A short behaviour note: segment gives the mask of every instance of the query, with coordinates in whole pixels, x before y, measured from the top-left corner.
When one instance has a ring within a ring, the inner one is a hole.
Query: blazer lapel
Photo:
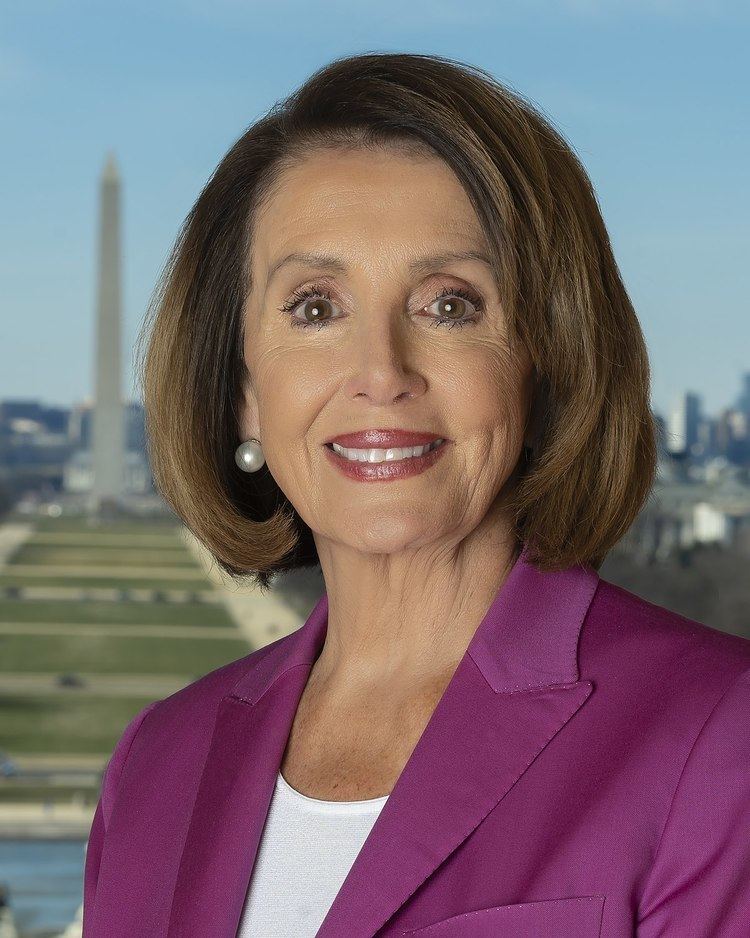
[[[578,680],[577,649],[580,629],[600,578],[588,565],[544,574],[531,565],[525,548],[492,602],[318,931],[319,938],[371,938],[485,818],[592,693],[592,682]],[[182,854],[172,905],[168,938],[200,934],[206,938],[234,938],[276,779],[301,694],[325,639],[328,605],[324,593],[301,630],[275,644],[220,702],[213,735]]]
[[[210,746],[201,777],[179,865],[169,919],[167,938],[234,938],[280,765],[300,698],[313,663],[323,644],[327,623],[327,595],[323,594],[304,625],[292,634],[270,645],[267,652],[219,702]]]

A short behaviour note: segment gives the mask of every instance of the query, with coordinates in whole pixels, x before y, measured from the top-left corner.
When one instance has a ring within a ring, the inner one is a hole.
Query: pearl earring
[[[246,472],[254,472],[260,469],[264,465],[265,461],[262,451],[260,441],[252,437],[251,439],[239,445],[235,452],[235,461],[239,468]]]

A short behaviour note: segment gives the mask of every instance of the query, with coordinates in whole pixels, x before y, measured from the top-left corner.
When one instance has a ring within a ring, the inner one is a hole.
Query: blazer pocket
[[[488,938],[492,936],[507,938],[600,938],[604,896],[581,896],[499,906],[462,913],[403,933],[428,938]]]

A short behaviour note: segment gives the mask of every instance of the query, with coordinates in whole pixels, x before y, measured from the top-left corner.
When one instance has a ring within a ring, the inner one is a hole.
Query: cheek
[[[513,356],[503,350],[490,348],[479,351],[462,363],[464,367],[454,367],[445,392],[458,423],[480,434],[490,435],[502,431],[506,437],[522,433],[527,405],[528,382],[526,378],[526,361],[519,356]]]
[[[291,438],[302,442],[306,431],[325,402],[327,383],[330,379],[330,362],[328,368],[324,362],[286,348],[275,350],[267,350],[257,358],[256,369],[261,422],[265,425],[271,424],[270,435],[275,438]]]

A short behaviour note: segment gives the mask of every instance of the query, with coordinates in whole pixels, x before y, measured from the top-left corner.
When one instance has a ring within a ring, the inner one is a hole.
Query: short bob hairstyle
[[[223,157],[186,217],[151,298],[137,345],[148,335],[146,352],[139,364],[151,468],[157,490],[228,575],[238,581],[249,576],[260,589],[268,589],[275,574],[319,563],[313,535],[265,466],[253,474],[241,471],[233,458],[239,439],[237,413],[248,374],[243,353],[243,303],[249,292],[253,221],[282,171],[314,151],[393,147],[407,153],[436,155],[452,168],[471,200],[492,251],[496,281],[512,341],[523,341],[533,362],[535,386],[532,408],[535,445],[520,457],[510,502],[517,541],[541,571],[584,562],[598,569],[610,549],[626,532],[646,502],[656,474],[656,424],[650,408],[650,369],[644,337],[615,260],[594,190],[583,166],[561,134],[532,105],[479,68],[435,55],[374,52],[339,58],[314,73],[302,86],[248,128]]]

